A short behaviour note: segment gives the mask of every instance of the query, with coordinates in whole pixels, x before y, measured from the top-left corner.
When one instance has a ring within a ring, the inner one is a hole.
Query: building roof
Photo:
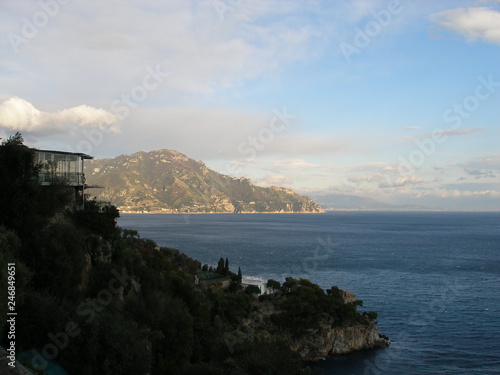
[[[40,152],[44,152],[58,154],[69,155],[73,155],[82,157],[84,159],[94,159],[92,158],[94,157],[84,153],[79,153],[62,151],[50,150],[45,150],[37,149],[33,148],[34,151]]]

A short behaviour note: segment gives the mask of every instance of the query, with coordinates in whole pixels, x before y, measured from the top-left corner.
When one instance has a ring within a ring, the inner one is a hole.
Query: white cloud
[[[88,126],[108,130],[114,132],[118,131],[118,117],[112,113],[102,109],[95,108],[85,105],[65,109],[55,112],[45,112],[41,111],[24,99],[17,97],[12,97],[0,104],[0,127],[11,130],[31,133],[42,134],[46,136],[62,133],[69,133],[76,126]]]
[[[454,129],[447,130],[443,130],[437,131],[431,134],[439,135],[443,135],[450,136],[468,134],[476,133],[481,131],[485,129],[483,128],[474,128],[472,129],[460,129],[452,130]]]
[[[348,182],[354,183],[358,185],[368,183],[378,182],[385,181],[387,177],[382,174],[378,173],[371,175],[361,175],[347,176],[346,178]]]
[[[418,139],[417,137],[411,136],[403,136],[403,139],[407,141],[413,141]]]
[[[271,166],[281,169],[289,170],[292,169],[308,169],[315,168],[319,167],[319,165],[305,161],[301,159],[288,159],[286,160],[278,160],[273,162]]]
[[[381,188],[397,188],[409,186],[414,185],[419,185],[425,182],[424,180],[420,179],[415,176],[403,176],[405,177],[400,177],[389,183],[385,182],[380,183],[379,186]]]
[[[109,32],[100,34],[89,37],[82,42],[83,46],[92,50],[100,50],[109,51],[126,49],[130,49],[134,47],[136,43],[133,38],[127,35],[121,33]]]
[[[152,108],[138,107],[132,111],[123,126],[123,134],[108,145],[107,153],[111,155],[128,150],[135,151],[139,144],[148,149],[163,148],[172,148],[191,157],[209,162],[224,160],[228,163],[239,165],[243,162],[247,169],[249,161],[266,161],[265,168],[274,172],[283,173],[279,168],[298,169],[312,168],[317,161],[313,158],[325,158],[332,155],[351,154],[363,148],[353,140],[307,135],[299,132],[301,124],[299,119],[293,119],[283,130],[270,133],[275,115],[272,105],[266,109],[238,110],[227,107],[211,108],[171,107],[164,108]],[[277,161],[275,166],[268,158],[276,156],[285,161]]]
[[[500,171],[500,154],[495,155],[491,155],[482,157],[475,158],[463,163],[459,164],[461,166],[465,168],[476,169],[488,169],[493,170]]]
[[[401,176],[398,165],[394,163],[380,162],[372,162],[358,165],[350,168],[350,172],[360,172],[362,173],[345,176],[347,181],[354,184],[358,187],[362,187],[368,189],[387,189],[391,188],[396,189],[405,189],[411,186],[419,185],[423,184],[427,181],[412,175],[405,176]]]
[[[489,178],[496,178],[496,176],[491,170],[471,169],[465,169],[465,171],[469,174],[467,175],[473,176],[476,178],[474,179]]]
[[[269,153],[294,156],[303,155],[329,155],[343,153],[351,153],[360,147],[347,139],[338,139],[326,137],[313,136],[290,132],[277,134],[274,141],[270,143],[268,149]]]
[[[33,86],[40,80],[34,79],[21,89],[33,91],[46,88],[44,83],[49,82],[75,96],[75,87],[79,87],[80,97],[98,94],[112,100],[131,89],[141,81],[146,66],[160,64],[163,70],[172,73],[173,78],[162,84],[163,94],[168,93],[179,102],[189,95],[214,95],[229,88],[240,87],[245,81],[266,75],[271,79],[280,73],[280,69],[283,65],[312,59],[324,51],[321,47],[325,33],[321,31],[328,25],[312,22],[304,8],[320,13],[313,5],[273,1],[244,2],[235,7],[235,12],[226,12],[224,22],[220,20],[213,1],[179,1],[151,2],[125,1],[111,6],[108,2],[90,1],[74,2],[49,21],[47,26],[25,44],[18,46],[21,52],[30,59],[18,62],[10,44],[3,44],[9,57],[17,62],[14,74],[21,74],[23,69],[31,69],[31,61],[37,61],[36,78],[43,78],[43,88]],[[30,19],[36,10],[36,6],[27,10],[25,5],[13,2],[10,6],[14,12]],[[27,94],[19,93],[19,86],[2,86],[5,91],[22,96]],[[20,34],[20,30],[1,24],[0,31],[2,35],[12,31]],[[238,12],[243,17],[234,17]]]
[[[22,99],[15,97],[13,97],[0,104],[0,126],[10,129],[23,131],[25,130],[30,131],[38,127],[41,122],[42,113],[38,110],[30,103]]]
[[[270,186],[279,186],[281,187],[286,186],[290,186],[295,182],[295,178],[291,175],[289,174],[285,175],[273,174],[267,174],[267,175],[260,179],[253,181],[256,185],[265,187]]]
[[[453,164],[453,166],[458,166],[462,168],[468,175],[473,177],[476,179],[486,178],[489,179],[495,179],[500,171],[500,155],[490,155],[490,156],[475,158],[466,162],[457,164]]]
[[[352,170],[357,171],[368,171],[384,173],[390,174],[394,174],[398,173],[398,164],[396,163],[382,162],[371,162],[367,163],[363,163],[355,165],[352,169]]]
[[[420,198],[429,196],[433,196],[441,198],[458,198],[480,196],[488,196],[494,198],[500,197],[500,192],[488,190],[482,191],[459,190],[455,189],[441,189],[437,188],[437,189],[422,190],[413,192],[416,198]]]
[[[461,8],[442,12],[431,15],[430,19],[444,27],[452,30],[462,35],[469,41],[481,40],[489,43],[500,44],[500,12],[486,7],[475,7],[471,8]]]

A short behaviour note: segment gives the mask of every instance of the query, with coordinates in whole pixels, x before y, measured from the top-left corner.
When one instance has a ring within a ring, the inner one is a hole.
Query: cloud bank
[[[55,112],[44,112],[39,110],[29,102],[19,97],[12,97],[0,104],[0,127],[10,130],[38,134],[42,134],[48,136],[64,133],[70,133],[76,127],[82,127],[86,126],[93,127],[113,132],[118,132],[118,117],[114,114],[105,110],[91,107],[87,105],[82,105],[65,109]]]
[[[446,28],[454,31],[462,35],[469,41],[481,40],[489,43],[500,44],[500,12],[486,7],[473,7],[471,8],[461,8],[442,12],[431,15],[430,19],[435,22]]]

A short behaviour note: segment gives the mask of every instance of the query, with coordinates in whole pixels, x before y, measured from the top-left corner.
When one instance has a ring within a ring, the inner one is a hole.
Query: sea
[[[371,374],[396,375],[425,374],[442,375],[500,374],[500,213],[488,212],[385,212],[335,211],[323,214],[204,214],[154,215],[122,214],[119,220],[120,227],[138,230],[142,238],[151,238],[160,246],[176,248],[204,264],[215,265],[220,258],[228,258],[230,269],[235,273],[240,266],[244,276],[254,276],[282,281],[288,276],[306,278],[324,288],[334,286],[351,291],[364,302],[361,311],[377,311],[379,331],[391,339],[389,348],[329,357],[313,365],[324,374],[346,375]]]

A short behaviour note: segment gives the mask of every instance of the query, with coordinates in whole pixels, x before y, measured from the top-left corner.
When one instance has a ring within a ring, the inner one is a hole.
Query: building
[[[84,160],[90,160],[94,157],[83,153],[77,153],[60,151],[32,149],[35,153],[35,164],[40,167],[39,175],[41,185],[46,186],[59,182],[75,188],[76,202],[81,201],[83,207],[85,199],[84,190],[91,188],[101,188],[98,186],[89,186],[86,184],[84,170]]]
[[[249,286],[256,286],[258,287],[260,291],[260,295],[267,294],[271,293],[270,292],[269,288],[267,287],[267,283],[264,279],[256,277],[243,277],[241,283],[242,287],[245,288]]]
[[[71,186],[80,187],[85,187],[84,160],[89,160],[94,158],[88,154],[57,151],[47,150],[40,150],[34,149],[35,153],[35,164],[40,165],[40,179],[42,185],[49,185],[57,181],[62,181]]]

